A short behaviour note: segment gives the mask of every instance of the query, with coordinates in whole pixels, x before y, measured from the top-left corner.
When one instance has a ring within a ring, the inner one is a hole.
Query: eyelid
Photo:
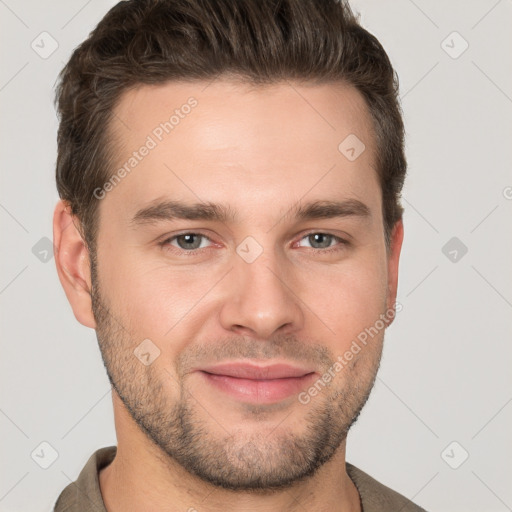
[[[183,253],[192,255],[197,254],[203,251],[212,248],[210,247],[206,247],[190,250],[186,250],[170,245],[170,242],[181,236],[188,235],[188,234],[199,235],[211,242],[214,246],[215,243],[210,236],[207,235],[200,230],[189,230],[191,229],[176,233],[170,236],[164,236],[162,240],[157,243],[163,247],[167,245],[171,246],[173,250],[183,254]]]
[[[308,236],[312,234],[322,234],[330,236],[337,240],[339,244],[323,249],[318,249],[310,247],[305,248],[317,253],[328,253],[343,249],[351,245],[351,243],[347,238],[351,238],[349,235],[345,238],[335,234],[329,230],[311,229],[310,230],[300,233],[297,241],[292,244],[294,245]],[[174,234],[170,236],[165,236],[162,241],[157,243],[163,247],[168,245],[174,249],[170,252],[178,251],[179,254],[195,255],[211,248],[213,246],[187,250],[182,249],[170,245],[170,242],[181,236],[189,234],[199,235],[207,239],[215,245],[214,240],[199,229],[197,230],[192,230],[188,229]]]
[[[332,237],[338,241],[338,245],[343,245],[347,246],[351,243],[349,240],[333,233],[328,230],[324,231],[316,229],[314,229],[301,234],[298,240],[299,242],[310,235],[315,234],[320,234],[327,235]],[[324,249],[319,249],[311,248],[312,250],[320,252],[327,252],[331,249],[334,250],[337,246],[335,246]]]

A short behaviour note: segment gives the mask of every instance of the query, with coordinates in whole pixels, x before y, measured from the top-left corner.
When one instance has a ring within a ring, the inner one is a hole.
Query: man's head
[[[402,232],[399,197],[405,174],[403,132],[394,73],[385,52],[375,38],[361,28],[346,5],[335,1],[205,0],[121,2],[109,12],[64,68],[58,90],[60,123],[57,181],[62,203],[56,208],[55,225],[58,272],[78,321],[95,329],[109,378],[128,415],[163,453],[206,481],[234,490],[280,488],[312,474],[335,454],[370,394],[379,364],[385,327],[393,320]],[[241,363],[259,367],[261,373],[250,376]]]

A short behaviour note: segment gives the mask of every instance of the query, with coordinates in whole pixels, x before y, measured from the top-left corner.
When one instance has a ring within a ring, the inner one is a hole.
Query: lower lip
[[[311,383],[316,373],[311,373],[301,377],[297,377],[263,380],[258,380],[230,377],[231,376],[213,374],[201,371],[200,373],[204,376],[211,385],[241,401],[256,403],[274,403],[285,399],[300,392]]]

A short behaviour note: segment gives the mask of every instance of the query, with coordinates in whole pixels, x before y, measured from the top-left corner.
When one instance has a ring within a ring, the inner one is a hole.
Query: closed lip
[[[314,373],[313,369],[307,368],[286,363],[276,363],[268,365],[263,365],[254,363],[240,362],[231,362],[198,368],[196,370],[211,374],[222,375],[235,378],[257,380],[265,380],[295,378],[299,378],[309,374]]]

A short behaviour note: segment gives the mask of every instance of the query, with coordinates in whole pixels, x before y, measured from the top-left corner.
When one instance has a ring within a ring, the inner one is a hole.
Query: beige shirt
[[[117,450],[116,446],[102,448],[93,453],[79,475],[76,481],[70,484],[64,489],[55,503],[54,512],[107,512],[101,494],[98,475],[100,470],[112,462]],[[380,483],[365,473],[349,463],[346,463],[346,470],[359,492],[361,500],[361,507],[363,512],[426,512],[423,508],[419,507],[403,496]]]

